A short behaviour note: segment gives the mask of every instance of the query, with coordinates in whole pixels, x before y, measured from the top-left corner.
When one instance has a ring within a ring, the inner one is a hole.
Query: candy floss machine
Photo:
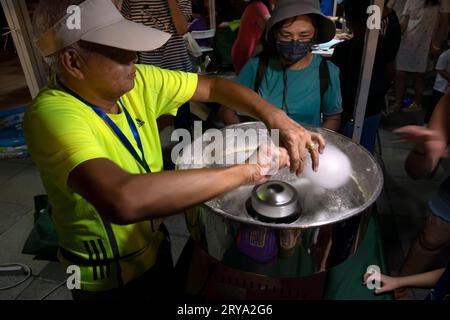
[[[186,292],[207,298],[260,299],[320,299],[323,295],[326,271],[344,262],[356,252],[364,238],[371,212],[371,206],[379,196],[383,183],[382,171],[372,155],[363,148],[345,137],[325,129],[318,128],[313,130],[320,132],[327,141],[327,146],[335,146],[349,158],[351,165],[351,178],[342,187],[335,189],[322,188],[302,176],[298,177],[284,169],[275,174],[267,183],[257,186],[243,186],[192,209],[186,213],[186,223],[193,242],[192,257],[187,271]],[[199,152],[184,154],[178,160],[177,169],[181,170],[202,167],[214,167],[225,166],[223,159],[231,154],[242,161],[257,148],[265,129],[264,124],[255,122],[230,126],[220,130],[225,141],[211,151],[211,137],[194,141],[192,145],[204,151],[209,147],[209,152],[203,152],[203,160],[209,156],[214,159],[208,159],[199,164],[198,158]],[[229,140],[243,134],[249,137],[245,148]]]

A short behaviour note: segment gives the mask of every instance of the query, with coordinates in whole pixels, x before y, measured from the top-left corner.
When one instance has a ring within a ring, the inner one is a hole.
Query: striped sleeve
[[[179,0],[179,6],[182,13],[190,20],[192,16],[192,8],[191,1],[189,0]]]

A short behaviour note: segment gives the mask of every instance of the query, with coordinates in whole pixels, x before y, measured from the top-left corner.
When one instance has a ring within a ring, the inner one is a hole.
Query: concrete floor
[[[9,290],[0,291],[0,300],[18,299],[20,300],[39,299],[51,291],[58,287],[47,299],[64,300],[71,299],[71,294],[65,286],[60,286],[65,274],[56,262],[34,260],[33,256],[21,254],[24,243],[33,227],[33,196],[45,193],[36,168],[30,159],[19,159],[15,160],[0,160],[0,264],[21,263],[31,266],[32,276],[19,286]],[[390,273],[394,276],[398,271],[402,261],[411,243],[420,231],[424,221],[428,200],[436,189],[445,171],[442,167],[432,179],[424,181],[414,181],[409,178],[403,168],[403,162],[408,151],[408,146],[404,144],[395,144],[392,129],[405,124],[420,123],[424,113],[405,114],[395,113],[384,120],[380,131],[380,147],[375,155],[385,170],[385,187],[377,202],[384,246]],[[166,218],[166,223],[172,237],[174,261],[176,261],[188,237],[188,233],[182,215]],[[14,79],[4,76],[0,77],[0,89],[14,82],[13,91],[23,87],[24,79],[13,72]],[[17,276],[0,276],[0,287],[5,287],[21,279]],[[423,299],[427,290],[414,290],[410,299]],[[0,107],[6,107],[4,92],[2,92]],[[0,63],[2,74],[5,65]],[[21,93],[18,100],[26,98]]]

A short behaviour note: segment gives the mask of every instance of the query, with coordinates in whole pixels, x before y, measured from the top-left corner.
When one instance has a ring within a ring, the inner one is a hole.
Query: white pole
[[[210,29],[216,29],[216,6],[215,0],[209,0],[209,13],[210,25]]]
[[[0,0],[7,19],[8,24],[21,64],[31,96],[34,98],[47,81],[47,74],[45,70],[44,64],[37,50],[33,44],[33,40],[31,22],[25,1],[26,0]]]
[[[365,45],[362,62],[360,77],[360,85],[358,89],[354,116],[355,121],[354,122],[353,136],[352,138],[356,143],[360,143],[362,130],[366,111],[369,92],[376,52],[378,42],[379,30],[378,28],[368,28],[366,32]],[[379,12],[381,15],[384,5],[384,0],[373,0],[373,4],[379,7],[380,11]]]

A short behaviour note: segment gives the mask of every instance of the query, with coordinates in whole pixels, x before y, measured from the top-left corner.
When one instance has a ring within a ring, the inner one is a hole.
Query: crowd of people
[[[53,208],[53,215],[61,245],[60,258],[64,265],[82,261],[82,290],[74,290],[75,299],[123,297],[169,293],[166,280],[172,278],[169,236],[161,219],[242,185],[259,183],[267,178],[263,173],[272,163],[243,164],[224,169],[209,169],[181,172],[163,171],[158,122],[163,115],[175,116],[174,127],[191,130],[193,120],[189,106],[190,101],[213,102],[221,104],[219,115],[224,125],[239,123],[248,117],[261,120],[270,128],[280,128],[282,142],[280,167],[288,166],[300,175],[306,154],[310,153],[316,170],[318,155],[326,143],[319,134],[306,130],[303,126],[322,127],[351,137],[353,129],[356,99],[359,86],[370,0],[342,0],[346,31],[337,31],[335,22],[324,14],[325,2],[317,0],[251,0],[243,12],[237,36],[230,53],[237,78],[235,82],[216,77],[207,77],[193,73],[192,61],[183,38],[193,20],[191,0],[131,0],[115,1],[115,6],[108,0],[63,0],[54,5],[52,1],[42,0],[35,17],[40,27],[36,35],[41,53],[51,63],[53,75],[49,84],[31,104],[24,121],[25,133],[31,154],[39,169]],[[409,126],[398,130],[415,146],[405,163],[414,178],[425,178],[432,172],[445,152],[448,141],[450,96],[447,92],[450,79],[450,52],[447,48],[449,0],[407,0],[399,13],[394,0],[385,0],[367,105],[361,143],[369,152],[374,152],[376,135],[383,114],[387,110],[406,112],[421,111],[426,100],[428,105],[423,126]],[[427,271],[441,251],[450,245],[450,193],[448,177],[431,201],[426,226],[412,247],[401,270],[402,277]],[[439,277],[448,279],[448,272],[441,269],[419,280],[408,278],[401,281],[382,275],[382,292],[400,287],[418,283],[434,285]],[[67,30],[61,22],[68,5],[80,5],[85,22],[81,32]],[[332,41],[338,34],[343,41],[335,45],[333,56],[326,58],[313,52],[316,45]],[[425,74],[438,71],[431,99],[424,98]],[[92,268],[92,251],[102,251],[105,272]],[[405,99],[407,76],[414,76],[414,96],[412,100]],[[205,4],[194,0],[194,5],[206,15]],[[151,292],[145,284],[150,282],[157,290]],[[311,148],[311,142],[319,145],[319,149]],[[137,128],[132,119],[139,119]]]

